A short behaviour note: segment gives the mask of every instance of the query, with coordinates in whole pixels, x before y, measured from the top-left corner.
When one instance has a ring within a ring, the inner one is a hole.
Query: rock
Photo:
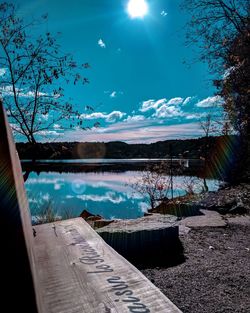
[[[98,228],[104,227],[114,222],[114,220],[110,220],[100,219],[99,220],[95,220],[94,223],[94,225],[93,225],[95,229]]]
[[[236,214],[243,214],[247,213],[247,210],[244,205],[242,201],[241,200],[229,210],[229,213]]]
[[[90,216],[85,220],[88,221],[95,221],[102,220],[102,217],[98,215],[92,215],[94,216]]]
[[[227,217],[227,221],[229,224],[236,225],[248,226],[249,228],[250,224],[250,216],[246,215],[247,216],[229,216]]]
[[[122,231],[127,233],[132,232],[143,230],[147,230],[149,231],[151,230],[165,228],[175,226],[177,221],[177,217],[172,215],[152,214],[151,215],[144,217],[133,219],[115,220],[114,223],[103,228],[98,230],[98,232],[108,231],[109,232],[114,233]]]
[[[234,197],[233,199],[225,199],[225,201],[223,207],[228,208],[230,208],[234,206],[235,205],[237,205],[237,201]],[[220,204],[221,206],[221,203]]]
[[[81,217],[85,220],[89,217],[91,216],[95,216],[89,212],[88,211],[84,209],[81,213],[80,216]]]
[[[199,216],[188,217],[183,219],[184,220],[180,221],[180,225],[183,225],[190,228],[209,227],[224,227],[228,224],[226,222],[218,212],[214,211],[205,210],[201,210],[201,213],[202,211],[203,215]]]
[[[190,231],[192,229],[183,225],[179,225],[179,235],[182,236],[187,235]]]
[[[99,215],[95,215],[91,213],[84,209],[80,215],[80,217],[81,217],[85,220],[94,221],[99,219],[103,219],[104,218]]]
[[[197,204],[201,207],[217,211],[222,214],[228,214],[226,213],[237,214],[241,214],[250,213],[250,184],[240,184],[240,185],[228,187],[221,189],[213,194],[207,193],[204,198],[200,200]]]
[[[170,261],[182,252],[182,246],[180,245],[178,228],[177,224],[177,217],[169,215],[153,214],[152,215],[132,220],[117,220],[107,226],[100,228],[96,230],[99,235],[112,247],[119,253],[132,262],[148,263],[167,260]]]
[[[143,216],[146,217],[147,216],[151,216],[153,213],[144,212]]]
[[[231,186],[230,185],[230,184],[226,182],[221,182],[219,185],[218,191],[219,190],[223,190]]]
[[[149,210],[149,212],[165,214],[168,214],[180,217],[188,216],[199,215],[199,209],[197,205],[195,203],[181,202],[181,200],[173,200],[168,201],[164,201],[157,206],[154,210]]]

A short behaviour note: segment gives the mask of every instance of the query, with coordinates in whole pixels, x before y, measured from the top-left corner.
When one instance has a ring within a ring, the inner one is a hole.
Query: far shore
[[[87,159],[87,162],[82,161],[77,159],[59,160],[61,159],[45,160],[41,160],[43,159],[33,162],[30,160],[21,160],[22,167],[23,171],[36,172],[100,172],[111,171],[115,172],[136,171],[142,171],[148,169],[153,169],[154,166],[164,161],[161,159],[99,159],[97,162],[97,159]],[[185,175],[202,177],[203,165],[203,161],[198,159],[172,159],[173,173],[175,175]],[[209,178],[219,178],[217,177],[206,177]],[[167,162],[171,162],[168,159]]]

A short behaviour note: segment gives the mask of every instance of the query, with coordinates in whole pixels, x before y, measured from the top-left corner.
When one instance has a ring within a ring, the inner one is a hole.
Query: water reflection
[[[27,192],[32,215],[37,216],[46,205],[50,205],[58,216],[62,216],[66,213],[74,216],[78,216],[85,209],[94,214],[98,214],[108,219],[117,218],[136,218],[141,216],[146,212],[149,207],[147,198],[135,192],[131,187],[142,173],[138,171],[128,171],[121,173],[108,172],[92,173],[67,173],[43,172],[39,174],[31,172],[29,177],[25,184]],[[174,197],[185,194],[183,183],[187,177],[182,176],[174,177]],[[210,190],[216,190],[217,186],[216,181],[212,180],[208,180],[208,185]]]

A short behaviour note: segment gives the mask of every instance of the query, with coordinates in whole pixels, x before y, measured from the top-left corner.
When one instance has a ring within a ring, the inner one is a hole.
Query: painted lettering
[[[94,257],[88,256],[83,256],[85,257],[80,257],[79,260],[81,263],[91,265],[91,264],[95,264],[104,262],[104,260],[100,258],[96,258],[94,255]]]
[[[136,302],[140,302],[140,299],[136,297],[134,297],[130,296],[126,299],[121,300],[124,302],[134,302],[132,303]]]
[[[128,295],[128,296],[133,294],[134,293],[130,290],[125,290],[123,291],[119,291],[115,292],[115,295],[120,296],[124,295]]]
[[[105,264],[100,264],[102,265],[97,265],[96,267],[97,271],[92,271],[87,273],[102,273],[109,272],[113,272],[113,270],[109,265]]]

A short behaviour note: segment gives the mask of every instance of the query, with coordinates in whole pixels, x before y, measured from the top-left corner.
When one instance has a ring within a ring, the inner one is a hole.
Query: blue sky
[[[203,136],[198,122],[209,112],[213,111],[220,112],[222,99],[214,95],[216,91],[212,84],[212,78],[209,74],[207,65],[200,62],[193,62],[198,56],[198,50],[193,47],[185,45],[185,24],[189,17],[185,12],[180,10],[179,5],[182,0],[147,0],[148,12],[143,18],[131,18],[127,11],[128,0],[24,0],[14,2],[19,5],[20,14],[25,18],[35,17],[44,13],[48,13],[48,22],[45,27],[51,32],[61,32],[60,42],[64,51],[72,53],[77,61],[82,63],[87,62],[92,66],[85,73],[91,83],[83,86],[65,86],[67,96],[72,97],[82,112],[86,105],[93,107],[96,111],[83,113],[81,118],[92,126],[97,120],[101,124],[100,128],[86,131],[76,128],[70,131],[64,131],[59,124],[55,124],[50,130],[41,134],[38,139],[44,141],[52,140],[63,141],[108,141],[121,140],[129,143],[144,142],[148,143],[166,139],[181,138],[190,138]]]

